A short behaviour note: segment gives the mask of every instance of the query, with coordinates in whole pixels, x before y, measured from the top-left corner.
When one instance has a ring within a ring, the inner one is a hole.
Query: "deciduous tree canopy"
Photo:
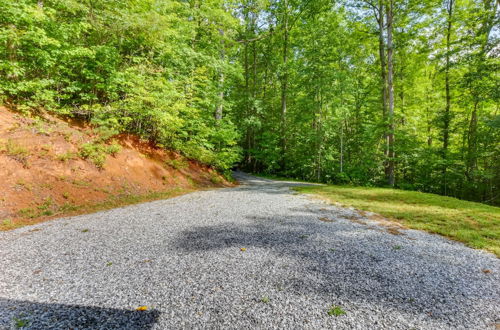
[[[399,188],[432,192],[500,205],[500,144],[499,13],[497,0],[338,0],[119,0],[0,0],[0,97],[21,111],[45,110],[80,117],[111,133],[132,132],[222,169],[227,169],[237,163],[247,170],[283,175],[315,181],[364,185],[393,185]]]

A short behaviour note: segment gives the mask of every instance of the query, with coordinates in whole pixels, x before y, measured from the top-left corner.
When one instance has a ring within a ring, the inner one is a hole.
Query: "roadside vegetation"
[[[101,130],[87,124],[80,126],[69,120],[64,120],[56,116],[41,113],[34,116],[25,116],[0,106],[0,230],[7,230],[43,221],[49,218],[87,213],[120,206],[157,199],[166,198],[206,187],[218,187],[228,185],[228,181],[214,168],[188,158],[178,153],[166,150],[133,134],[114,135],[110,136]]]
[[[4,219],[0,223],[0,231],[10,230],[39,222],[51,218],[65,216],[71,216],[90,213],[141,203],[157,200],[170,198],[191,192],[198,189],[194,188],[179,188],[170,189],[165,191],[153,192],[146,194],[115,195],[108,198],[97,203],[91,203],[79,205],[68,203],[61,205],[54,204],[52,200],[48,200],[43,204],[37,207],[27,208],[19,210],[15,221],[11,218]]]
[[[115,134],[133,134],[158,146],[226,172],[237,163],[247,171],[266,173],[326,183],[396,187],[402,189],[423,191],[500,206],[500,125],[498,88],[500,60],[498,54],[500,14],[496,0],[390,1],[349,0],[333,2],[329,0],[244,0],[161,0],[112,1],[106,0],[0,0],[0,103],[25,115],[49,112],[94,127],[104,139],[71,150],[101,169],[106,167],[111,151],[105,143]],[[29,168],[22,150],[12,146],[10,156]],[[39,120],[34,127],[40,134],[51,134],[51,130]],[[69,161],[75,155],[60,155],[61,161]],[[180,169],[184,164],[172,162],[170,167]]]
[[[479,248],[498,249],[497,209],[451,199],[427,198],[407,190],[427,192],[500,206],[500,144],[498,28],[500,21],[499,7],[496,0],[392,1],[347,0],[334,3],[329,0],[264,1],[190,0],[83,1],[75,0],[0,0],[0,105],[16,112],[9,125],[0,116],[0,168],[7,166],[0,192],[0,220],[11,216],[15,210],[25,209],[25,215],[56,212],[46,205],[48,197],[62,205],[64,192],[77,196],[100,185],[88,198],[113,185],[117,192],[122,186],[143,188],[142,193],[183,184],[189,187],[194,175],[208,184],[217,185],[225,181],[216,171],[227,175],[236,163],[244,170],[331,184],[400,188],[406,191],[374,190],[370,188],[315,188],[337,201],[383,214],[412,227],[439,233]],[[154,148],[158,157],[145,153],[130,158],[121,151],[120,136],[133,136],[145,142],[146,149]],[[45,182],[30,182],[24,170],[36,172]],[[52,123],[62,119],[76,127],[60,130]],[[23,136],[12,135],[30,127],[32,143]],[[148,176],[141,173],[144,159],[150,160]],[[76,189],[60,176],[85,184]],[[127,160],[139,170],[125,174]],[[88,184],[87,174],[96,179]]]
[[[298,192],[317,195],[333,203],[338,203],[344,206],[351,206],[357,209],[377,213],[391,220],[396,221],[408,228],[422,230],[439,234],[464,243],[471,247],[491,251],[500,257],[500,208],[479,203],[465,201],[454,198],[419,192],[384,188],[376,188],[344,186],[327,185],[323,186],[310,186],[293,188]]]

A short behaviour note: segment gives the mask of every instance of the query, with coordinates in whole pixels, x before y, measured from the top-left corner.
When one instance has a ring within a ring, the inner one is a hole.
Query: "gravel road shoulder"
[[[21,327],[32,329],[119,329],[216,328],[391,329],[495,329],[500,319],[500,261],[493,255],[438,236],[414,230],[402,230],[402,235],[395,235],[373,222],[364,223],[355,210],[329,205],[319,200],[293,192],[289,187],[300,183],[280,182],[252,177],[238,172],[237,177],[244,184],[235,188],[196,192],[184,196],[53,221],[0,233],[0,330]],[[147,306],[147,310],[137,311],[138,306]]]

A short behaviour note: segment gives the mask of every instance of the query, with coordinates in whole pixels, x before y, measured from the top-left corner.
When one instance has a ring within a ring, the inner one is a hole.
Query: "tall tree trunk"
[[[245,98],[244,100],[245,118],[249,118],[250,116],[249,101],[250,97],[249,84],[249,77],[250,73],[249,68],[248,47],[248,43],[244,43],[244,65],[245,87]],[[251,136],[250,127],[247,126],[245,133],[245,146],[246,144],[244,159],[245,166],[250,166],[251,158],[250,150],[251,148]],[[249,18],[247,13],[244,19],[246,26],[245,37],[248,38],[249,29],[248,28],[248,20]]]
[[[384,9],[383,0],[379,0],[378,9],[378,20],[377,18],[379,29],[379,54],[382,86],[381,90],[382,106],[382,111],[383,119],[386,120],[387,110],[387,93],[386,70],[385,50],[384,33]]]
[[[315,146],[316,152],[316,164],[315,168],[316,174],[315,176],[317,181],[320,182],[322,169],[322,156],[323,134],[322,122],[323,116],[323,100],[321,90],[321,85],[322,83],[321,78],[318,77],[317,81],[318,83],[315,88],[316,111],[314,117],[313,126],[315,130],[316,136]]]
[[[257,116],[256,102],[257,97],[257,52],[256,41],[254,41],[252,46],[253,50],[253,73],[252,96],[252,115]],[[251,146],[253,150],[255,147],[255,138],[256,134],[255,132],[255,128],[253,125],[252,129],[251,140]],[[255,173],[257,159],[254,156],[251,163]],[[253,20],[253,28],[254,34],[257,33],[256,28],[256,14]]]
[[[386,49],[384,33],[385,29],[385,22],[384,18],[386,14],[386,6],[384,5],[385,1],[383,0],[378,0],[378,5],[377,12],[375,12],[376,20],[377,18],[379,37],[378,35],[379,43],[379,52],[380,68],[381,88],[382,114],[382,120],[384,124],[384,154],[385,158],[384,165],[386,177],[390,176],[389,175],[389,131],[387,126],[388,120],[387,116],[388,99],[387,72],[386,53]]]
[[[447,195],[447,160],[448,156],[449,134],[449,128],[451,119],[450,114],[451,101],[450,88],[450,57],[451,45],[450,41],[451,37],[452,21],[453,8],[454,4],[454,0],[448,0],[447,13],[448,14],[447,21],[446,44],[446,56],[445,79],[445,93],[446,103],[445,110],[443,118],[443,145],[442,156],[443,160],[442,179],[442,194]]]
[[[220,88],[219,97],[219,104],[218,104],[216,109],[215,118],[217,122],[220,122],[223,116],[223,112],[224,92],[223,88],[225,79],[225,76],[223,72],[222,71],[219,75],[219,84]]]
[[[217,123],[221,121],[223,116],[223,112],[224,92],[224,82],[225,78],[224,71],[221,67],[220,69],[219,76],[219,98],[218,102],[219,102],[216,108],[215,117],[215,119]],[[221,62],[224,63],[225,59],[225,52],[224,35],[224,31],[222,28],[218,30],[221,37],[221,48],[220,52]]]
[[[340,173],[343,173],[344,157],[344,136],[343,123],[343,119],[341,119],[340,128],[341,128],[340,137]]]
[[[286,0],[284,2],[284,28],[283,51],[283,69],[281,85],[281,142],[280,140],[281,147],[280,164],[281,170],[285,170],[286,166],[285,153],[286,155],[286,122],[287,106],[288,70],[287,66],[288,62],[288,44],[289,40],[288,19],[288,1]]]
[[[386,10],[387,14],[387,59],[388,65],[387,78],[388,100],[388,151],[387,174],[387,181],[390,186],[394,186],[395,182],[395,163],[394,156],[395,158],[394,145],[394,95],[393,78],[394,74],[393,65],[393,0],[389,0]]]
[[[468,148],[467,153],[467,178],[469,182],[473,182],[473,172],[476,167],[477,163],[477,114],[479,101],[477,98],[474,102],[474,107],[471,115],[467,137],[467,144]]]

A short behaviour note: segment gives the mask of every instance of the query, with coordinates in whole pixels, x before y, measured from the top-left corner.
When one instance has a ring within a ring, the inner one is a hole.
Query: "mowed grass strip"
[[[328,186],[321,186],[295,187],[295,191],[318,195],[332,202],[336,202],[346,206],[351,206],[361,210],[375,212],[387,218],[398,222],[409,228],[421,230],[439,234],[464,243],[470,247],[487,250],[494,253],[500,258],[500,208],[479,203],[472,202],[426,193],[393,189],[326,185]]]

